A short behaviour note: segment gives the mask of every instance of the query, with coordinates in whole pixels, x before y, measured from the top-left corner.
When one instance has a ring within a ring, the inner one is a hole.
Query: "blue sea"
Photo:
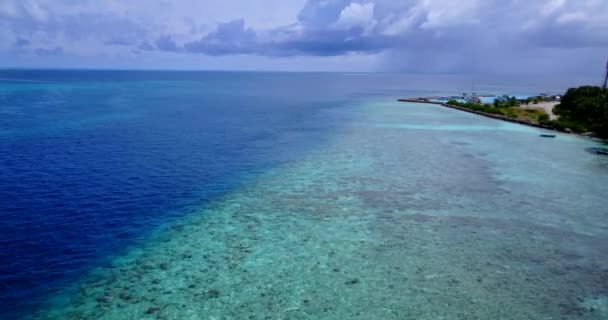
[[[397,98],[460,94],[470,81],[453,76],[351,73],[290,73],[55,70],[0,70],[0,319],[608,319],[608,158],[586,151],[602,143],[559,133],[555,139],[539,138],[544,131],[432,105],[396,102]],[[488,80],[478,89],[488,94],[554,92],[565,89],[559,85],[520,84]]]

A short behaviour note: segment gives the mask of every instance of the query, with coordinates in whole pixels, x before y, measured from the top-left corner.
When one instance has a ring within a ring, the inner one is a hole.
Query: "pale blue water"
[[[600,144],[564,134],[552,139],[540,139],[538,129],[502,122],[437,106],[395,102],[397,97],[446,94],[460,90],[458,79],[381,75],[253,73],[3,71],[0,84],[0,209],[0,318],[71,319],[604,319],[608,317],[608,198],[608,159],[585,151]]]

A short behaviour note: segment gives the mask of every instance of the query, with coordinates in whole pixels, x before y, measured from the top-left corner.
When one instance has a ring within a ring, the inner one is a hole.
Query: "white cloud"
[[[566,0],[550,0],[542,7],[541,12],[542,16],[548,16],[554,13],[564,6],[566,4]]]
[[[558,17],[557,21],[560,23],[570,23],[583,22],[588,20],[588,16],[583,12],[578,11],[580,12],[570,12],[562,14]]]
[[[389,15],[384,21],[386,24],[382,32],[385,35],[390,36],[394,36],[399,35],[412,30],[415,25],[415,21],[420,14],[420,8],[415,7],[408,10],[406,14],[400,15]]]
[[[334,26],[338,28],[347,29],[357,27],[363,28],[367,30],[372,27],[376,24],[374,17],[374,3],[358,4],[360,3],[353,2],[341,11],[338,19],[335,23]]]
[[[28,0],[30,1],[26,1],[22,2],[23,9],[25,10],[27,14],[36,20],[43,22],[47,21],[48,19],[48,14],[45,9],[44,9],[36,2],[32,0]]]
[[[426,20],[420,27],[423,29],[438,29],[452,26],[461,25],[479,24],[481,17],[479,10],[480,8],[480,0],[474,0],[451,1],[441,0],[422,0],[418,5],[422,12],[426,12]]]
[[[140,57],[178,54],[153,50],[157,40],[165,36],[182,48],[184,44],[203,39],[217,28],[218,24],[242,19],[255,35],[254,39],[242,46],[247,55],[260,57],[266,55],[269,62],[279,56],[298,55],[298,62],[310,57],[310,61],[330,61],[330,56],[392,54],[409,57],[410,65],[423,65],[425,58],[430,65],[441,59],[439,52],[450,51],[450,55],[442,58],[456,69],[461,65],[482,63],[491,52],[542,52],[546,56],[539,60],[559,63],[557,55],[552,57],[549,50],[543,51],[537,49],[563,49],[602,53],[608,50],[608,6],[605,0],[306,0],[179,0],[0,0],[0,54],[7,56],[21,54],[32,49],[23,48],[16,51],[15,41],[22,38],[30,42],[29,48],[62,48],[66,55],[80,54],[95,59],[113,59],[137,51]],[[187,56],[181,53],[185,60],[201,59],[205,52]],[[501,58],[515,66],[515,60],[524,58],[506,56]],[[592,54],[578,55],[572,54],[573,59],[592,59]],[[522,65],[522,69],[535,69],[537,65]],[[228,41],[224,36],[213,40],[221,43]],[[148,50],[139,50],[144,43],[149,44]],[[469,58],[476,53],[476,59]]]

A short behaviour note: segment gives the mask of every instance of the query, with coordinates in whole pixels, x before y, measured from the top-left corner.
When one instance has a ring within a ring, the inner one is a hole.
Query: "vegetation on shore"
[[[608,138],[608,90],[595,86],[584,86],[577,88],[570,88],[562,98],[561,103],[555,107],[553,111],[560,118],[552,121],[544,121],[543,123],[557,129],[564,130],[570,129],[575,132],[580,133],[592,132],[602,138]]]
[[[455,100],[451,100],[446,104],[485,113],[499,115],[513,119],[538,124],[549,121],[549,117],[545,112],[541,110],[521,108],[519,107],[520,103],[515,97],[513,97],[505,101],[496,101],[493,105],[470,103],[462,103]]]
[[[523,101],[524,103],[528,105],[533,104],[537,104],[543,102],[552,102],[557,100],[559,98],[558,97],[554,95],[552,96],[540,96],[530,97]]]
[[[520,103],[534,104],[545,101],[553,101],[554,97],[535,97],[522,101],[518,100],[514,97],[501,101],[497,100],[493,105],[473,103],[463,103],[452,99],[446,104],[484,113],[498,115],[543,126],[561,131],[581,133],[593,133],[601,138],[608,139],[608,90],[595,86],[584,86],[577,88],[570,88],[562,98],[560,103],[552,110],[559,118],[551,121],[548,114],[541,110],[521,108]]]

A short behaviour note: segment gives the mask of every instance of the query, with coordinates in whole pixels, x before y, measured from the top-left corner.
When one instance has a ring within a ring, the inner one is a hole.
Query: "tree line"
[[[552,110],[560,118],[552,121],[546,121],[548,125],[555,127],[557,129],[568,129],[580,133],[592,132],[603,138],[608,138],[608,90],[602,88],[597,86],[584,86],[576,88],[570,88],[562,98],[561,103]]]

